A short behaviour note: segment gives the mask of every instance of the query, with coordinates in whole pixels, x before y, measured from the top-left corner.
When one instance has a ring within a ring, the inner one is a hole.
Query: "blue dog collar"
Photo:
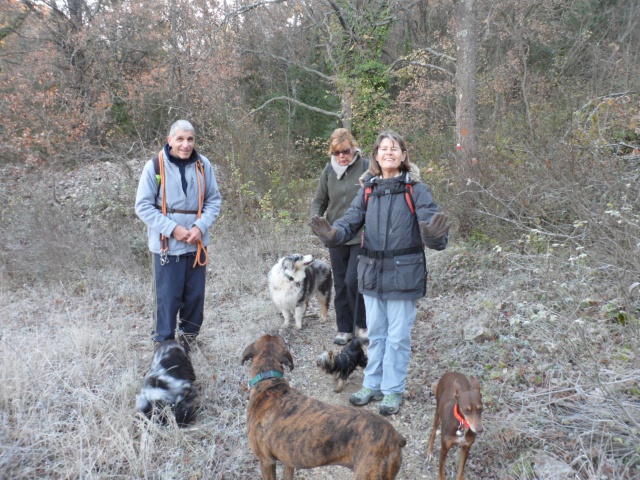
[[[265,372],[260,373],[249,381],[248,387],[251,388],[260,381],[271,378],[283,378],[283,374],[281,372],[274,370],[270,370]]]

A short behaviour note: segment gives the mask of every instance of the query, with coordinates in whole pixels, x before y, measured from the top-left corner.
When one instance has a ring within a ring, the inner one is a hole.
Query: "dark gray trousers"
[[[338,332],[353,333],[354,329],[354,320],[357,328],[366,328],[366,315],[363,297],[358,291],[357,269],[358,259],[361,250],[360,245],[347,245],[329,248],[335,291],[334,304]]]
[[[155,296],[154,323],[152,329],[152,339],[158,342],[175,338],[176,326],[186,335],[197,336],[203,323],[203,313],[205,294],[206,266],[193,266],[196,255],[169,256],[166,265],[160,265],[160,255],[154,253],[153,258],[154,298]],[[180,322],[176,325],[178,317]]]

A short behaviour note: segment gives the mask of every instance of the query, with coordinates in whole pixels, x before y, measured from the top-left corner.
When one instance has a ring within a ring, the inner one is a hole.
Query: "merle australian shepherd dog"
[[[268,279],[269,292],[272,300],[282,313],[284,318],[284,326],[288,327],[293,314],[296,329],[302,329],[302,319],[307,308],[311,297],[315,294],[319,301],[322,308],[321,320],[326,321],[328,307],[331,299],[332,279],[331,268],[324,262],[315,258],[311,255],[291,254],[279,259],[269,272]]]
[[[173,414],[177,424],[181,427],[186,426],[195,419],[197,412],[197,394],[193,385],[196,378],[187,347],[180,341],[168,340],[158,344],[155,350],[151,368],[147,374],[141,393],[137,397],[137,410],[143,415],[150,419],[155,418],[163,424],[168,423],[168,415]]]
[[[342,391],[345,383],[348,378],[358,366],[365,368],[369,359],[365,353],[360,339],[356,338],[349,343],[339,354],[335,354],[332,350],[324,352],[317,357],[317,366],[327,373],[332,374],[337,381],[334,391],[338,393]]]

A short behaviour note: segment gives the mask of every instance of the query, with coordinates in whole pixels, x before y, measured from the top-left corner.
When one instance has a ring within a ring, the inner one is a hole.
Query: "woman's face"
[[[336,159],[339,165],[344,166],[349,165],[352,161],[354,157],[355,149],[350,144],[346,143],[341,145],[336,149],[331,151],[331,153]]]
[[[403,152],[397,142],[395,142],[389,138],[384,138],[381,142],[378,149],[376,159],[381,169],[383,178],[388,178],[396,176],[400,173],[400,166],[406,157],[406,152]]]

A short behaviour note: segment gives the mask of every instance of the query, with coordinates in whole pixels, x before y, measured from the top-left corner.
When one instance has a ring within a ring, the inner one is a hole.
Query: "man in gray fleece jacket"
[[[175,338],[176,327],[188,340],[194,340],[202,326],[205,294],[206,262],[206,249],[210,241],[209,230],[220,212],[221,198],[214,172],[209,160],[195,151],[195,130],[187,120],[178,120],[171,127],[166,143],[156,163],[164,174],[164,185],[160,185],[160,176],[156,171],[153,160],[149,160],[144,168],[139,182],[135,204],[136,215],[148,226],[148,245],[153,257],[153,282],[155,302],[153,312],[152,340],[159,342]],[[163,198],[166,208],[163,214]]]

